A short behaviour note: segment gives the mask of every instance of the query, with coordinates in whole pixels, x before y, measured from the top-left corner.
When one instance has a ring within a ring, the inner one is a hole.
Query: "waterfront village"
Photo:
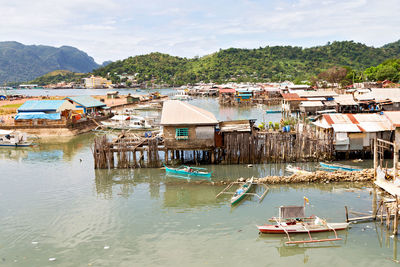
[[[262,200],[273,184],[320,184],[345,182],[374,184],[374,204],[370,213],[351,213],[346,209],[346,223],[319,223],[306,221],[303,206],[281,208],[279,220],[275,226],[259,226],[260,233],[282,233],[287,235],[289,244],[338,241],[339,230],[347,229],[350,223],[375,220],[386,221],[388,232],[397,234],[400,192],[398,167],[398,151],[400,147],[400,88],[387,87],[383,84],[360,83],[348,88],[312,88],[307,85],[297,85],[288,82],[284,83],[243,84],[201,84],[171,89],[169,95],[163,94],[163,89],[157,90],[133,89],[125,90],[111,89],[103,94],[93,95],[86,94],[58,96],[30,96],[22,94],[14,94],[12,90],[4,90],[0,97],[1,122],[0,127],[0,145],[17,148],[32,145],[31,136],[42,139],[54,136],[76,136],[93,131],[97,136],[93,139],[92,151],[95,169],[117,169],[162,168],[171,173],[206,178],[193,180],[195,184],[227,186],[217,195],[232,194],[231,205],[237,204],[247,195],[253,195]],[[245,177],[231,182],[214,178],[202,165],[225,165],[240,164],[248,169],[256,164],[273,163],[293,163],[297,162],[320,162],[321,170],[309,171],[288,164],[286,170],[293,174],[287,176],[273,175],[255,178]],[[197,99],[212,99],[221,107],[252,109],[262,110],[264,121],[252,117],[236,119],[220,120],[210,111],[193,104]],[[311,233],[321,231],[333,231],[335,238],[308,239],[301,241],[293,241],[290,232]],[[363,168],[333,163],[339,159],[357,162],[373,159],[373,168]],[[261,194],[249,192],[253,185],[265,186]],[[89,88],[95,88],[97,82],[92,79]],[[229,191],[238,185],[238,191]]]

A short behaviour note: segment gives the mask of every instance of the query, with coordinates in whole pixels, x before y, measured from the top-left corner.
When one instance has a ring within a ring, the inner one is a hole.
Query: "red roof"
[[[281,94],[284,100],[293,101],[300,101],[307,100],[307,98],[303,98],[299,97],[299,95],[295,93],[283,93]]]
[[[233,93],[233,94],[237,91],[235,89],[229,88],[223,88],[225,89],[220,89],[219,92],[222,93]]]

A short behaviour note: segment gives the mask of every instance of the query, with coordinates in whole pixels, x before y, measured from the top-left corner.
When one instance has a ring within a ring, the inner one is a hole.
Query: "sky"
[[[0,41],[17,41],[28,45],[73,46],[86,52],[99,63],[108,60],[116,60],[152,52],[160,52],[183,57],[203,56],[229,47],[244,48],[254,48],[278,45],[287,45],[307,47],[325,44],[332,41],[352,40],[377,47],[400,39],[400,0],[231,0],[75,0],[0,0]]]

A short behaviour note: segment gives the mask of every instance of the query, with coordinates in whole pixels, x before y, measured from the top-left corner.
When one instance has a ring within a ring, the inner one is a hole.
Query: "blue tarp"
[[[19,107],[17,111],[20,112],[38,112],[53,111],[57,111],[58,108],[63,104],[65,100],[27,100],[23,105]]]
[[[90,96],[89,96],[83,95],[85,96],[76,96],[64,98],[67,99],[71,100],[74,102],[86,108],[97,107],[105,107],[106,105],[106,104]]]
[[[15,116],[15,120],[30,119],[44,119],[53,120],[57,120],[61,119],[61,114],[59,113],[53,113],[35,112],[22,112],[20,113],[19,113]]]

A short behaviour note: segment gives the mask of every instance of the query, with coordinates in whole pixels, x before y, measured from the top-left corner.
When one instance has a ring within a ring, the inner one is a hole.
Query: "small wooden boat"
[[[252,178],[245,182],[241,187],[237,189],[234,195],[232,196],[231,201],[231,205],[232,205],[236,204],[242,200],[251,189],[251,188],[253,184],[253,176]]]
[[[212,172],[208,172],[206,168],[192,167],[183,165],[177,168],[171,168],[164,165],[165,169],[167,173],[171,173],[187,175],[194,176],[198,176],[210,178],[212,174]]]
[[[299,167],[295,167],[291,165],[288,165],[286,168],[287,171],[297,174],[311,174],[311,172],[304,170],[300,169]]]
[[[277,113],[282,113],[282,110],[266,110],[266,114]]]
[[[312,243],[319,242],[333,241],[342,240],[337,235],[336,231],[348,229],[349,223],[328,223],[324,220],[314,215],[309,217],[305,217],[305,206],[281,206],[279,209],[279,217],[274,217],[270,220],[275,222],[275,224],[265,224],[257,227],[260,233],[271,234],[286,234],[289,240],[286,244]],[[311,233],[324,232],[329,232],[333,231],[335,235],[335,238],[321,239],[314,239],[311,237]],[[306,233],[310,236],[310,240],[292,241],[289,235],[294,233]]]
[[[360,171],[363,170],[359,168],[354,166],[338,164],[334,164],[319,162],[319,163],[322,168],[334,170],[347,171]]]

